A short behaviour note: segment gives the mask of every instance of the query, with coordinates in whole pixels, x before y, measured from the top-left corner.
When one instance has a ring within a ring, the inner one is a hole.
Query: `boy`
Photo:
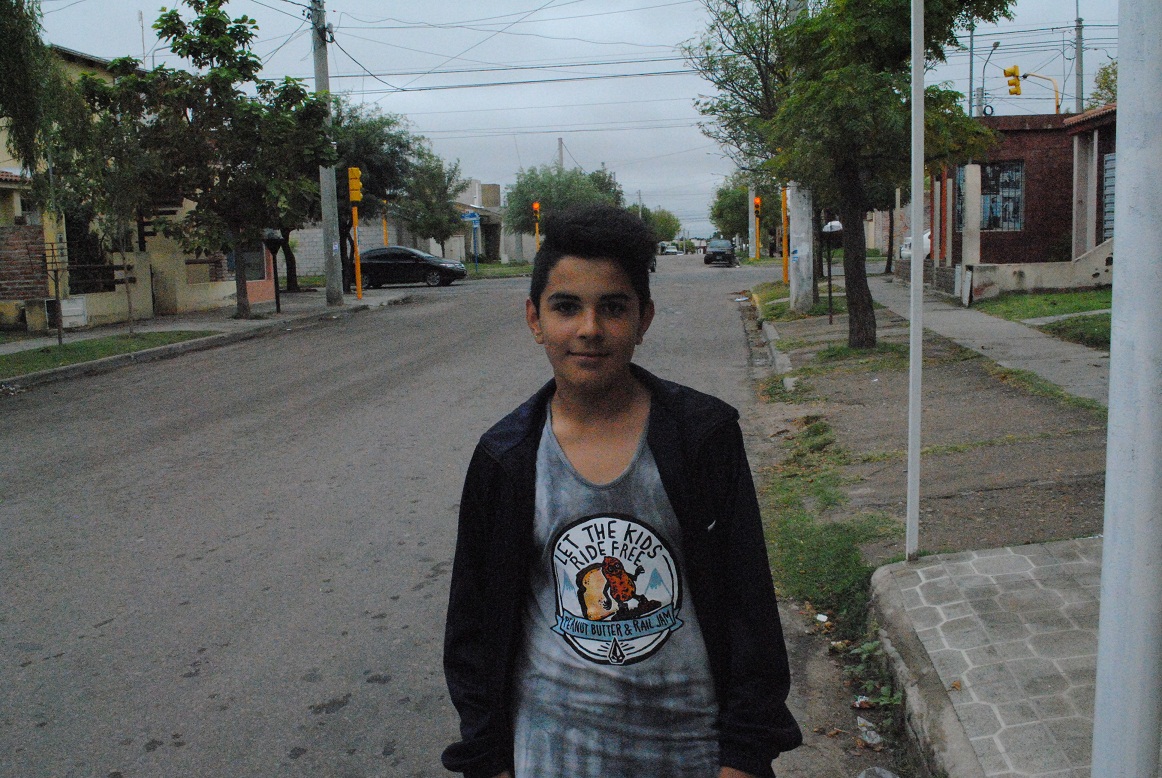
[[[443,764],[469,778],[731,778],[772,775],[771,760],[802,742],[799,729],[785,704],[790,677],[755,494],[734,409],[714,398],[657,378],[630,362],[654,318],[647,268],[657,246],[646,224],[622,209],[604,205],[574,208],[546,220],[543,245],[536,255],[525,320],[553,367],[553,381],[481,437],[469,467],[462,498],[443,659],[451,698],[460,713],[462,740],[444,750]]]

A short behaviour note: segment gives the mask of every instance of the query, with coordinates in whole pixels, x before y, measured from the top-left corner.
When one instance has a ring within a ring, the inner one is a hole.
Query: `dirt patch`
[[[920,525],[920,550],[936,552],[985,549],[1093,535],[1102,532],[1106,426],[1101,414],[1028,392],[994,377],[988,359],[928,332],[924,340]],[[908,409],[907,322],[888,311],[877,311],[879,340],[890,347],[873,357],[842,353],[848,332],[846,317],[808,319],[776,325],[780,350],[790,358],[797,384],[789,391],[779,385],[771,394],[777,401],[758,404],[747,430],[759,468],[779,460],[783,438],[794,433],[796,420],[810,415],[827,419],[843,452],[842,487],[846,500],[821,515],[820,520],[847,520],[863,512],[884,516],[900,524],[899,538],[873,542],[862,548],[866,560],[874,566],[902,557],[906,506]],[[783,621],[794,672],[793,707],[805,730],[805,747],[778,760],[781,776],[818,775],[854,776],[870,765],[885,766],[903,776],[916,774],[909,766],[912,756],[902,744],[893,753],[870,753],[834,730],[855,731],[854,691],[845,684],[840,663],[828,652],[826,636],[808,633],[812,625],[787,602]],[[772,364],[764,349],[753,348],[757,389],[771,379]],[[746,323],[751,344],[758,344],[757,325],[752,318]]]
[[[933,552],[985,549],[1100,534],[1103,520],[1106,426],[1101,414],[1034,395],[990,375],[988,360],[941,337],[926,332],[922,383],[920,549]],[[856,360],[837,360],[825,365],[817,358],[821,345],[846,342],[846,321],[838,316],[833,326],[820,319],[781,324],[778,333],[787,342],[810,343],[789,351],[793,366],[805,374],[810,391],[806,402],[795,403],[794,416],[809,410],[828,419],[849,462],[844,468],[844,487],[848,500],[829,515],[844,519],[856,511],[881,511],[903,523],[906,508],[908,377],[906,360],[861,364]],[[896,316],[880,310],[880,343],[908,343]],[[873,563],[903,552],[902,548],[869,549]]]

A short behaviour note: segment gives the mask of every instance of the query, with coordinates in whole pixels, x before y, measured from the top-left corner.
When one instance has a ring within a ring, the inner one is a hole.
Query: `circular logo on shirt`
[[[627,515],[606,514],[579,519],[563,529],[552,544],[552,563],[556,582],[557,622],[552,628],[582,657],[599,664],[622,665],[642,661],[657,652],[672,633],[683,625],[678,616],[681,604],[680,577],[675,557],[662,538],[650,526]]]

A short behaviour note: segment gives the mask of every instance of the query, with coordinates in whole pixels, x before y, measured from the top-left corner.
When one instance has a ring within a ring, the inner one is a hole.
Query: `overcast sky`
[[[627,199],[673,211],[691,236],[705,236],[711,229],[707,214],[715,190],[733,166],[700,131],[692,100],[709,89],[681,60],[678,45],[701,34],[707,20],[700,0],[491,0],[485,3],[435,1],[424,3],[371,0],[326,0],[328,18],[336,39],[329,52],[332,90],[408,117],[412,130],[429,138],[441,157],[460,160],[464,176],[509,186],[521,168],[554,162],[562,138],[565,164],[591,171],[606,166],[623,186]],[[1053,87],[1046,81],[1026,80],[1022,97],[1009,97],[1001,70],[1010,64],[1057,79],[1063,93],[1063,111],[1073,108],[1073,24],[1076,0],[1017,0],[1014,21],[976,29],[975,83],[979,87],[982,71],[995,113],[1053,113]],[[100,57],[136,56],[147,63],[181,64],[160,48],[150,27],[163,3],[158,0],[41,0],[48,42]],[[227,11],[256,18],[260,28],[255,50],[265,63],[264,77],[297,76],[313,84],[311,45],[304,13],[308,0],[231,0]],[[1095,69],[1117,55],[1116,3],[1105,0],[1079,0],[1086,27],[1084,65],[1088,95]],[[932,76],[968,92],[969,54],[957,51]],[[984,70],[984,57],[995,40],[1001,43]]]

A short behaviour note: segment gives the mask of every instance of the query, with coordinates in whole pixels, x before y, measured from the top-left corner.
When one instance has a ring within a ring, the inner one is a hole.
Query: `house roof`
[[[1065,126],[1070,135],[1116,124],[1116,103],[1111,103],[1068,117],[1065,122]]]
[[[19,174],[5,170],[0,170],[0,185],[8,185],[28,186],[30,183],[29,179]],[[10,188],[12,187],[6,186],[3,188]]]
[[[49,47],[56,55],[62,59],[84,67],[89,67],[108,72],[109,65],[113,60],[95,56],[54,44]],[[138,66],[137,73],[142,76],[146,71]]]

